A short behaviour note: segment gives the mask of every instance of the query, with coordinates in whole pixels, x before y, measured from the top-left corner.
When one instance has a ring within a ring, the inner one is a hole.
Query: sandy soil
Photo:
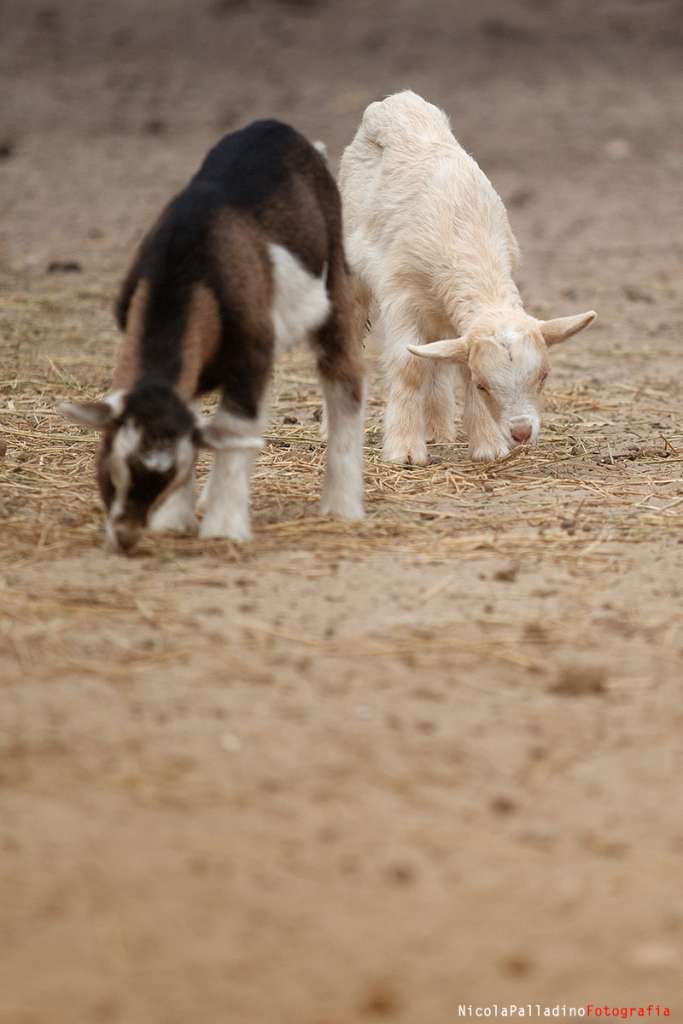
[[[678,3],[421,2],[187,2],[57,5],[5,0],[0,28],[0,522],[0,1021],[15,1024],[205,1024],[345,1024],[374,1020],[450,1024],[462,1003],[669,1005],[676,1020],[683,1013],[682,756],[683,430],[681,426],[681,21]],[[380,464],[381,389],[375,367],[367,437],[368,520],[354,529],[317,518],[315,501],[323,455],[317,432],[318,395],[306,354],[296,354],[278,373],[272,430],[255,479],[255,542],[245,551],[228,544],[150,538],[130,561],[105,555],[92,471],[93,439],[54,416],[57,399],[106,388],[117,340],[110,309],[115,286],[144,227],[221,132],[258,115],[277,114],[327,142],[336,161],[368,100],[407,84],[447,107],[462,141],[480,160],[508,204],[525,259],[520,280],[530,310],[545,316],[597,308],[600,321],[555,356],[542,444],[498,467],[473,467],[460,443],[433,449],[430,467],[401,473]],[[52,261],[79,261],[80,272],[46,272]]]

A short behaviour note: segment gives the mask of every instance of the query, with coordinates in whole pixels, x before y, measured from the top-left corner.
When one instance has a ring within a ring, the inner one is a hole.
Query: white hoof
[[[364,517],[364,512],[362,500],[356,499],[351,496],[346,496],[335,499],[324,494],[321,499],[321,515],[350,521],[361,521]]]
[[[174,493],[152,513],[149,522],[149,531],[154,532],[165,532],[193,536],[197,535],[199,525],[192,507],[192,495],[181,490]]]
[[[248,522],[232,522],[225,517],[213,516],[206,516],[199,527],[199,535],[201,539],[228,539],[240,543],[248,543],[252,538],[251,530]]]
[[[427,445],[423,442],[415,442],[407,445],[401,444],[385,444],[383,452],[384,461],[395,464],[421,466],[427,465],[428,461]]]
[[[435,426],[428,429],[427,432],[427,440],[438,444],[452,443],[456,441],[457,434],[455,429]]]
[[[490,462],[502,460],[510,454],[510,448],[503,444],[498,445],[481,445],[470,449],[470,459],[475,462]]]

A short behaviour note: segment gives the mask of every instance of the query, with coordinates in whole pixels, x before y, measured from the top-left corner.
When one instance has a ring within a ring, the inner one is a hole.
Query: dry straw
[[[423,469],[388,465],[381,460],[381,389],[376,365],[370,360],[373,384],[366,435],[367,520],[360,526],[327,521],[316,514],[325,454],[318,427],[319,393],[308,354],[296,352],[277,370],[271,426],[254,478],[254,543],[243,550],[230,543],[147,536],[134,563],[145,568],[145,585],[137,599],[129,587],[59,586],[59,567],[64,559],[96,559],[97,573],[103,572],[102,521],[93,472],[97,437],[61,421],[54,412],[58,401],[101,395],[113,361],[115,342],[103,286],[100,290],[0,296],[0,585],[4,612],[2,636],[18,664],[31,664],[38,639],[68,662],[72,643],[63,627],[76,616],[84,632],[107,611],[111,673],[139,658],[164,663],[163,645],[121,656],[123,644],[116,622],[172,620],[183,615],[176,593],[186,583],[220,587],[215,565],[244,562],[245,570],[264,553],[277,552],[280,572],[300,572],[302,551],[310,555],[306,572],[390,550],[395,557],[446,565],[456,575],[459,561],[491,555],[514,566],[561,565],[572,574],[595,573],[626,559],[629,546],[649,542],[655,534],[679,543],[683,524],[683,446],[674,393],[663,388],[620,385],[601,389],[593,381],[558,376],[550,388],[549,409],[541,444],[494,465],[474,465],[468,460],[464,437],[454,444],[430,446],[431,463]],[[13,587],[14,572],[40,571],[52,564],[48,588]],[[534,659],[513,649],[502,635],[495,656],[532,666]],[[79,666],[88,665],[87,644],[79,643]],[[266,637],[272,625],[253,623],[254,634]],[[382,654],[382,643],[368,646],[367,655]],[[314,646],[334,657],[334,643]],[[206,475],[208,461],[201,457],[200,479]],[[423,601],[434,600],[437,590],[420,595]],[[173,658],[182,658],[182,645],[175,644]],[[420,639],[411,639],[410,649],[420,649]],[[169,569],[176,584],[169,588]]]

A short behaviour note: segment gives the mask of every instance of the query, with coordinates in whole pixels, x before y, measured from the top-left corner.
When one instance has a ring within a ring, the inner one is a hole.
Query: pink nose
[[[510,426],[511,435],[514,441],[521,444],[529,441],[532,435],[532,423],[528,420],[522,420],[518,421],[513,421]]]

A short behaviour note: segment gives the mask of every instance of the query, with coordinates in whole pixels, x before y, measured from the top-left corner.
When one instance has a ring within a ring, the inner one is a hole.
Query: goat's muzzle
[[[107,523],[107,538],[110,548],[117,553],[130,554],[138,542],[142,532],[142,528],[139,524],[122,521],[113,523],[110,519]]]
[[[510,433],[512,438],[516,443],[521,444],[528,443],[532,437],[533,429],[533,425],[530,419],[524,418],[520,418],[510,421]]]

